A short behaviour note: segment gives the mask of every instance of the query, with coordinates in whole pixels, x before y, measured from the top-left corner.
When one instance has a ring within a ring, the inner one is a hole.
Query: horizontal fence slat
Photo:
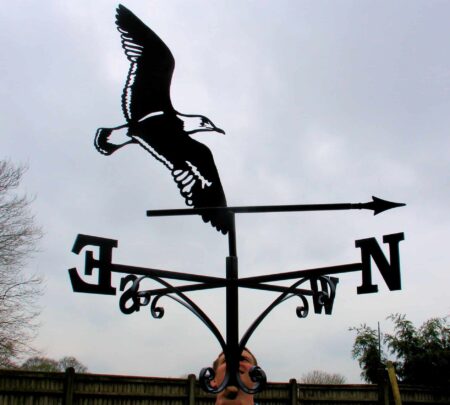
[[[92,374],[76,374],[71,376],[67,373],[28,372],[17,370],[0,370],[0,404],[14,405],[18,404],[43,405],[62,405],[69,399],[73,405],[187,405],[189,400],[197,405],[214,405],[216,396],[204,392],[199,388],[198,381],[192,379],[123,376]],[[372,405],[378,404],[379,386],[366,384],[356,385],[322,385],[296,384],[294,379],[287,383],[269,383],[263,392],[255,396],[255,400],[262,405]],[[400,392],[404,405],[450,404],[450,390],[405,386],[400,385]],[[69,377],[73,379],[69,385],[66,383]],[[70,386],[70,393],[64,392]]]

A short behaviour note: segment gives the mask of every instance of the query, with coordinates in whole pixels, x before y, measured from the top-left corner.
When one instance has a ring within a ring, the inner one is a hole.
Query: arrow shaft
[[[309,211],[319,211],[340,210],[359,209],[366,208],[363,203],[339,203],[335,204],[310,204],[288,205],[243,206],[221,207],[198,208],[176,209],[154,210],[147,210],[147,216],[168,216],[191,215],[197,215],[214,211],[226,211],[236,213],[254,213],[277,212]]]

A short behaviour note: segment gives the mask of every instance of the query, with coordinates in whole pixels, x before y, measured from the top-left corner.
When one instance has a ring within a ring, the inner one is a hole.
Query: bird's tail
[[[233,222],[232,213],[228,211],[224,211],[220,210],[222,211],[212,212],[202,214],[202,218],[204,222],[210,222],[212,226],[220,232],[225,235],[230,231],[233,226]]]
[[[104,155],[110,155],[122,147],[130,143],[135,143],[135,141],[126,136],[125,140],[123,139],[116,140],[112,141],[111,137],[114,131],[127,127],[127,125],[117,127],[113,128],[98,128],[95,135],[94,144],[97,151]]]

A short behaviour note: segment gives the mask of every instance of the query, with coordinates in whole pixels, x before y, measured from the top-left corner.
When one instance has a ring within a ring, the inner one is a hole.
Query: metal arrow
[[[223,207],[194,208],[180,209],[152,210],[147,210],[147,216],[153,216],[151,217],[162,216],[191,215],[196,215],[214,211],[226,211],[236,213],[252,213],[275,212],[310,211],[322,211],[341,210],[362,209],[373,210],[375,215],[387,210],[403,206],[407,204],[387,201],[374,196],[372,196],[372,201],[364,203],[346,203],[324,204],[311,204],[289,205],[282,205],[278,206],[274,205],[258,206],[245,206]]]

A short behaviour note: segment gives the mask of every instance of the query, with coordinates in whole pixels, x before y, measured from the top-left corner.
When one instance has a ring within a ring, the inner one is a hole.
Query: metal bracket
[[[403,232],[384,236],[382,241],[388,244],[391,260],[386,259],[375,237],[355,241],[355,246],[361,250],[361,262],[258,276],[239,278],[234,219],[236,207],[229,213],[233,220],[229,238],[229,255],[226,259],[226,278],[175,272],[166,270],[138,267],[113,263],[112,258],[113,249],[119,245],[117,240],[85,235],[77,235],[72,251],[77,254],[89,246],[98,247],[98,259],[90,249],[85,252],[85,263],[84,274],[92,277],[95,269],[98,273],[98,277],[94,283],[89,283],[80,276],[76,268],[69,269],[69,274],[74,292],[116,295],[116,289],[112,284],[112,273],[121,273],[119,308],[125,315],[139,311],[141,307],[149,306],[152,317],[158,319],[164,317],[164,308],[159,305],[161,299],[167,297],[179,303],[199,318],[216,338],[225,356],[227,371],[223,382],[218,386],[211,386],[215,373],[211,366],[201,370],[199,380],[203,389],[211,393],[217,393],[231,385],[238,386],[247,393],[255,393],[262,390],[266,382],[266,375],[260,367],[254,367],[250,373],[255,386],[247,387],[240,378],[238,359],[256,329],[275,307],[296,296],[301,302],[296,309],[297,318],[306,318],[310,311],[309,297],[312,301],[315,314],[331,314],[339,279],[330,275],[361,271],[362,277],[361,285],[356,289],[358,294],[370,293],[378,291],[377,285],[373,284],[371,262],[375,263],[390,290],[401,290],[399,252],[399,242],[404,239]],[[239,339],[238,321],[239,317],[238,298],[239,288],[262,290],[280,294],[277,298],[260,314]],[[212,321],[198,305],[185,294],[189,292],[217,288],[226,288],[226,334],[225,338]],[[159,284],[160,288],[145,289],[144,284],[145,280],[151,280]],[[195,210],[177,210],[176,214],[169,210],[163,215],[182,215]],[[173,285],[167,280],[185,281],[189,284]],[[294,281],[290,286],[276,284],[278,281]],[[242,212],[255,212],[246,207]]]

